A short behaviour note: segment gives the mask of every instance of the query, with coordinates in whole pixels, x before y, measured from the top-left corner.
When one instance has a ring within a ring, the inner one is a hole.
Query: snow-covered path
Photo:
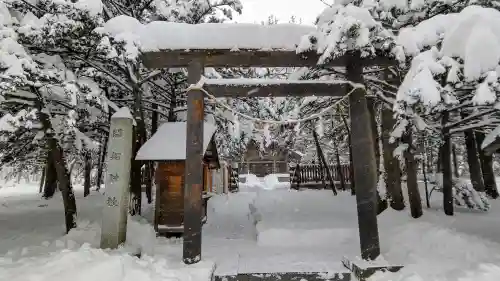
[[[359,251],[355,198],[346,193],[334,196],[330,190],[316,191],[291,191],[284,189],[272,190],[268,188],[216,196],[209,200],[208,221],[203,230],[203,259],[216,262],[216,274],[230,274],[256,272],[299,271],[344,271],[340,263],[342,256],[356,256]],[[423,217],[417,220],[410,218],[408,211],[398,212],[388,210],[378,217],[383,257],[389,261],[406,265],[397,280],[434,280],[454,281],[472,272],[477,276],[499,271],[496,277],[500,276],[500,202],[492,201],[492,207],[489,213],[476,213],[458,210],[455,217],[445,217],[440,210],[425,209]],[[29,193],[7,197],[0,192],[0,277],[4,261],[1,256],[10,251],[5,257],[13,258],[38,256],[43,257],[50,253],[66,248],[76,249],[85,242],[97,248],[99,242],[102,195],[96,192],[84,199],[78,192],[77,200],[79,220],[79,228],[64,236],[62,204],[59,197],[47,201],[39,199],[38,194]],[[179,267],[182,253],[182,243],[180,239],[156,239],[147,226],[130,223],[128,238],[131,244],[146,250],[147,254],[167,261],[166,267]],[[435,197],[432,206],[439,206],[440,197]]]

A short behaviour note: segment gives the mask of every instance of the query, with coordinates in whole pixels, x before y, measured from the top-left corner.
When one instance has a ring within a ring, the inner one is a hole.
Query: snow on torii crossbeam
[[[188,67],[188,83],[196,84],[200,81],[205,67],[306,67],[316,66],[320,55],[312,52],[297,54],[296,48],[301,36],[306,35],[314,29],[298,25],[273,25],[269,26],[242,24],[207,24],[193,25],[173,23],[158,23],[154,25],[148,24],[139,32],[143,36],[154,33],[154,39],[148,37],[143,46],[142,62],[146,68],[165,68]],[[377,204],[376,195],[377,177],[370,120],[364,88],[359,87],[355,89],[350,85],[334,83],[313,82],[289,84],[285,79],[283,83],[274,83],[262,84],[257,87],[260,94],[247,96],[266,96],[278,91],[279,95],[300,96],[313,95],[317,92],[324,96],[330,91],[330,96],[344,95],[347,88],[353,91],[349,97],[351,124],[356,124],[351,130],[354,171],[361,253],[363,259],[375,259],[380,253],[376,208]],[[183,260],[187,265],[201,261],[201,217],[203,173],[201,156],[204,112],[204,93],[198,89],[192,87],[187,94],[187,118],[186,173],[184,199],[184,227]],[[347,79],[354,83],[363,84],[363,67],[368,66],[392,64],[389,58],[362,59],[359,51],[354,51],[346,55],[330,61],[327,65],[346,67]],[[244,96],[246,90],[242,84],[218,81],[203,85],[217,97]]]

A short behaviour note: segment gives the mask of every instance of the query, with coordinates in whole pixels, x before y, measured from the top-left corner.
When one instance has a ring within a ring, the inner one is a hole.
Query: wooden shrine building
[[[154,161],[158,163],[155,175],[156,189],[155,212],[154,227],[159,234],[180,233],[184,233],[184,189],[186,174],[186,122],[168,122],[161,125],[158,130],[139,150],[135,160],[148,161]],[[215,125],[205,122],[204,125],[203,144],[203,179],[201,197],[202,195],[202,215],[201,222],[206,222],[206,212],[207,202],[210,197],[212,184],[212,175],[211,170],[220,168],[219,160],[214,138],[214,134],[216,130]]]
[[[238,161],[240,174],[248,174],[246,173],[254,174],[260,177],[270,174],[285,174],[289,173],[289,163],[292,161],[300,162],[301,157],[298,153],[279,145],[275,142],[272,142],[269,146],[262,149],[256,141],[250,140],[246,147],[246,151]]]

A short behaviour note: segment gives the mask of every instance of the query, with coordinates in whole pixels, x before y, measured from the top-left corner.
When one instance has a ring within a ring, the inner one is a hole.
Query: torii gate
[[[374,260],[379,256],[380,250],[376,212],[377,204],[376,190],[377,182],[375,155],[365,90],[361,88],[354,89],[350,84],[334,84],[310,81],[297,83],[279,83],[259,84],[229,83],[220,78],[205,84],[205,89],[217,97],[240,97],[244,96],[257,97],[280,96],[343,96],[348,90],[353,92],[349,96],[351,124],[355,124],[351,130],[352,148],[356,189],[356,196],[361,255],[364,260]],[[312,52],[297,54],[295,50],[271,49],[261,49],[208,48],[204,49],[173,49],[147,52],[142,55],[142,61],[145,67],[154,69],[188,67],[188,83],[197,84],[201,78],[205,67],[314,67],[318,65],[319,54]],[[204,93],[197,89],[190,89],[187,95],[187,119],[186,172],[184,196],[184,224],[183,261],[187,264],[193,264],[201,261],[201,238],[202,224],[201,219],[203,175],[202,162],[202,146],[204,111]],[[382,57],[363,59],[359,51],[352,51],[346,55],[330,61],[325,66],[345,67],[348,81],[363,85],[363,66],[386,66],[394,64],[389,58]]]

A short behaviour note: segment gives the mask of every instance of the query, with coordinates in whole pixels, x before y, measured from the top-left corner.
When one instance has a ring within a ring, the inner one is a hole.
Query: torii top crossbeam
[[[199,61],[206,67],[310,67],[317,66],[320,55],[313,52],[297,54],[296,50],[303,37],[315,31],[316,27],[296,24],[281,24],[269,25],[253,24],[219,23],[190,24],[158,21],[143,25],[134,18],[126,16],[118,16],[108,21],[97,31],[123,40],[128,54],[133,55],[140,49],[143,54],[140,59],[146,68],[165,68],[186,67],[193,60]],[[384,57],[374,59],[364,59],[363,65],[387,65],[390,61]],[[343,56],[328,62],[328,66],[346,66],[346,60]]]

